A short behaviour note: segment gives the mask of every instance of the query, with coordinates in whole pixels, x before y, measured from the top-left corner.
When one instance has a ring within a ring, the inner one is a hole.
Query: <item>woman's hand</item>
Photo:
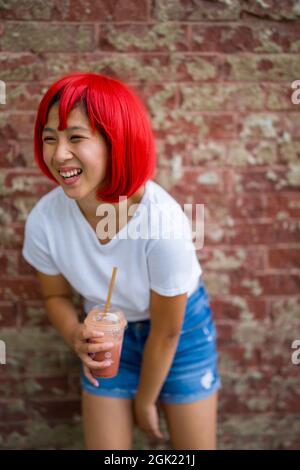
[[[111,361],[107,360],[100,362],[94,361],[92,358],[93,354],[100,351],[107,351],[113,347],[113,343],[93,343],[88,341],[93,338],[100,338],[104,336],[103,332],[96,331],[89,328],[83,323],[77,325],[73,332],[72,337],[72,345],[74,350],[81,360],[83,364],[83,370],[84,374],[91,384],[98,387],[98,382],[93,376],[91,370],[95,369],[99,369],[107,367],[111,365]]]
[[[157,406],[155,403],[148,404],[144,403],[137,398],[134,401],[134,414],[136,425],[144,432],[145,432],[150,439],[156,441],[166,441],[167,439],[165,435],[161,432],[159,422],[159,414]]]

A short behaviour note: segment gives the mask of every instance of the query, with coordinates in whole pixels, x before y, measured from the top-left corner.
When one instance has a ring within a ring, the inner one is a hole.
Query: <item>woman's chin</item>
[[[65,193],[69,198],[77,200],[82,199],[85,195],[85,193],[81,189],[73,187],[69,187],[65,185],[61,185],[61,186]]]

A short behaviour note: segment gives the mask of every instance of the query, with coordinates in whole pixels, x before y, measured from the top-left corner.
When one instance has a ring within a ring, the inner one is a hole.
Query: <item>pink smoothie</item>
[[[107,360],[111,360],[112,364],[102,369],[96,369],[92,370],[93,377],[111,378],[117,375],[119,367],[120,358],[123,339],[115,342],[113,348],[107,351],[102,351],[98,352],[93,355],[93,360],[100,362]],[[102,337],[100,342],[99,339],[94,338],[89,341],[94,343],[103,342]],[[107,338],[107,342],[111,342],[111,338]]]
[[[100,338],[92,338],[88,341],[95,343],[102,343],[110,342],[114,344],[110,350],[97,352],[92,355],[94,361],[101,362],[107,360],[112,360],[112,365],[103,368],[90,370],[94,376],[94,377],[111,378],[117,375],[119,367],[122,346],[124,334],[124,331],[127,325],[127,322],[124,315],[120,310],[112,309],[112,308],[104,315],[104,305],[100,305],[93,308],[89,313],[85,320],[85,324],[93,329],[99,330],[104,332],[104,336]]]

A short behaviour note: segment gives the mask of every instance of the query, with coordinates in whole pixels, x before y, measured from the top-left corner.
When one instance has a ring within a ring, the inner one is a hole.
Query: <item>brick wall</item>
[[[95,71],[119,77],[134,87],[148,106],[156,135],[159,163],[156,179],[182,203],[205,203],[206,229],[205,246],[198,254],[203,266],[217,325],[223,389],[220,394],[219,448],[300,448],[300,367],[291,363],[292,341],[300,338],[300,222],[300,165],[300,106],[291,103],[291,82],[300,78],[300,1],[244,0],[197,1],[185,0],[47,1],[8,0],[1,3],[0,42],[0,79],[6,83],[6,104],[0,104],[0,181],[1,195],[0,218],[0,337],[7,345],[7,365],[0,365],[0,448],[76,448],[82,445],[80,418],[77,362],[47,322],[32,269],[22,260],[21,253],[24,221],[36,201],[53,187],[38,171],[33,161],[32,140],[34,117],[41,95],[54,80],[71,71]],[[149,444],[136,432],[135,447],[142,448]]]

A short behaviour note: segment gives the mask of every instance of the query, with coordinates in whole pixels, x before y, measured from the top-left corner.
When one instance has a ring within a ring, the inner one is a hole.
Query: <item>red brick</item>
[[[266,108],[272,111],[295,110],[295,106],[291,99],[292,91],[290,82],[285,83],[269,83],[263,86],[267,95],[266,104]]]
[[[174,120],[171,113],[166,115],[164,128],[160,129],[157,129],[155,133],[160,140],[166,139],[171,133],[175,138],[180,135],[186,134],[190,135],[192,139],[198,138],[198,144],[199,142],[199,133],[202,134],[203,139],[209,138],[213,140],[224,139],[236,136],[236,126],[234,118],[231,114],[203,114],[186,113],[189,117],[183,117]]]
[[[217,223],[221,226],[227,226],[229,220],[225,218],[228,214],[228,200],[224,194],[228,189],[227,179],[227,175],[224,175],[224,185],[225,191],[221,186],[219,191],[216,186],[214,193],[209,191],[207,192],[202,191],[201,194],[194,194],[193,202],[197,203],[204,204],[205,226],[211,223]]]
[[[264,0],[264,2],[256,1],[255,2],[246,0],[242,0],[241,5],[241,14],[244,16],[248,15],[253,18],[262,20],[266,19],[279,20],[294,20],[298,19],[299,15],[294,2],[289,0],[284,0],[280,2],[276,0]],[[287,27],[293,23],[286,23]]]
[[[239,135],[244,139],[251,139],[255,140],[260,139],[271,139],[271,141],[277,138],[283,141],[286,135],[295,139],[300,139],[300,132],[296,122],[295,121],[295,113],[291,112],[286,112],[283,114],[269,113],[250,113],[245,117],[239,121]]]
[[[69,393],[73,396],[80,396],[81,394],[81,387],[78,374],[74,375],[70,375],[69,378]]]
[[[123,81],[132,83],[135,82],[157,82],[162,83],[178,81],[189,81],[202,82],[216,79],[221,72],[221,65],[219,57],[185,53],[168,54],[164,53],[148,53],[107,54],[99,52],[75,54],[57,53],[45,53],[43,54],[46,71],[46,75],[50,81],[56,80],[58,76],[78,71],[84,72],[89,69],[117,78],[121,76]]]
[[[123,52],[152,51],[184,51],[188,50],[187,37],[187,27],[179,23],[173,24],[142,23],[120,24],[113,24],[101,24],[99,27],[99,41],[98,46],[101,51],[119,51]]]
[[[33,196],[41,197],[52,189],[57,186],[53,181],[48,178],[38,169],[23,169],[21,170],[10,170],[5,173],[4,187],[3,191],[5,195],[10,194],[21,196]]]
[[[139,82],[127,83],[133,90],[141,99],[148,108],[150,113],[151,109],[149,102],[151,100],[155,103],[156,98],[161,107],[170,110],[177,109],[178,103],[178,88],[177,84],[167,83],[168,84],[160,83],[155,83],[149,82],[145,83]]]
[[[278,214],[284,213],[285,217],[298,218],[300,217],[300,197],[298,193],[294,192],[276,192],[276,191],[260,193],[256,193],[251,191],[251,193],[243,193],[233,197],[230,200],[230,215],[236,219],[251,219],[274,218],[278,217]]]
[[[21,141],[11,140],[4,129],[0,133],[0,137],[2,137],[0,141],[0,168],[20,168],[28,166],[34,166],[36,169],[36,164],[33,157],[33,143],[25,140]]]
[[[10,276],[14,276],[17,275],[17,259],[18,253],[14,251],[6,251],[4,252],[0,252],[0,277]]]
[[[289,434],[287,438],[287,432],[284,432],[282,435],[276,434],[275,446],[277,446],[273,448],[276,450],[296,450],[298,451],[300,447],[300,439],[297,435]],[[293,422],[295,422],[295,415],[294,413],[292,414]]]
[[[257,347],[253,347],[250,354],[245,352],[245,347],[235,341],[231,341],[225,340],[223,342],[221,338],[217,338],[217,342],[219,350],[223,352],[224,356],[234,363],[236,368],[241,367],[241,368],[256,367],[261,363],[262,359],[262,351]],[[228,371],[224,370],[223,374]],[[219,329],[222,327],[220,325]]]
[[[160,21],[164,21],[168,20],[172,21],[177,20],[194,22],[192,21],[200,21],[204,20],[209,21],[219,21],[234,20],[239,18],[240,10],[240,6],[238,0],[233,0],[229,3],[226,4],[221,2],[215,3],[208,2],[204,0],[197,0],[197,6],[193,0],[181,0],[175,3],[167,0],[161,0],[158,2],[154,2],[152,12],[153,18]]]
[[[222,74],[225,80],[236,81],[249,81],[250,77],[252,82],[271,81],[271,82],[290,81],[297,80],[299,76],[300,67],[298,59],[298,54],[270,54],[258,55],[244,53],[246,54],[230,54],[224,57],[222,70]]]
[[[58,51],[73,52],[82,52],[94,50],[95,46],[94,35],[95,37],[94,25],[81,23],[77,24],[73,23],[48,23],[46,29],[42,22],[23,22],[21,29],[19,22],[12,22],[4,23],[4,31],[0,39],[1,51],[7,51],[20,52],[27,50],[39,53],[45,51],[60,52]]]
[[[266,266],[266,261],[265,248],[248,246],[248,247],[239,248],[223,247],[216,248],[212,247],[205,247],[205,269],[208,269],[220,272],[230,272],[242,266],[247,270],[252,272],[256,270],[263,270]],[[203,250],[199,253],[203,254]]]
[[[92,0],[86,0],[83,2],[79,2],[76,0],[71,0],[69,6],[67,19],[78,21],[86,20],[87,21],[98,21],[102,22],[119,21],[144,21],[148,19],[148,4],[147,0],[141,0],[137,2],[134,0],[129,0],[125,2],[118,0],[115,2],[111,2],[106,0],[102,0],[95,2]]]
[[[214,52],[227,53],[250,52],[264,53],[282,52],[295,52],[294,45],[300,38],[300,32],[298,23],[280,24],[273,24],[265,22],[252,22],[252,24],[224,25],[192,25],[192,50],[203,52]],[[268,38],[266,41],[266,31],[267,30]]]
[[[14,80],[19,81],[44,80],[46,73],[44,61],[40,60],[41,59],[34,54],[21,52],[19,53],[14,53],[12,52],[6,53],[2,52],[1,55],[1,79],[5,81],[10,81]]]
[[[217,246],[221,244],[219,243],[225,243],[226,239],[226,232],[221,225],[222,224],[216,223],[207,223],[206,221],[205,226],[205,234],[204,245],[206,248],[212,246]]]
[[[33,381],[35,381],[41,389],[34,392],[34,397],[47,397],[52,398],[64,397],[67,395],[69,387],[69,381],[67,376],[63,376],[59,377],[34,377]]]
[[[13,441],[12,437],[18,435],[25,441],[27,436],[26,426],[29,420],[25,419],[23,421],[19,421],[15,422],[16,421],[3,422],[0,424],[1,446],[1,450],[3,449],[12,450],[11,444]]]
[[[278,152],[280,160],[282,163],[286,164],[290,162],[296,162],[300,160],[300,141],[293,139],[293,140],[286,142],[280,142],[278,146]]]
[[[239,52],[253,52],[260,44],[257,34],[250,26],[240,25],[221,26],[217,25],[210,26],[206,25],[191,25],[192,35],[192,41],[191,46],[193,51],[206,52],[234,53]]]
[[[47,353],[41,352],[38,354],[32,353],[27,355],[25,364],[19,360],[18,367],[18,373],[24,373],[31,376],[48,377],[56,377],[62,375],[75,374],[76,372],[79,377],[79,359],[77,360],[75,355],[71,351],[65,353],[53,354],[53,350]]]
[[[38,281],[35,279],[30,279],[23,277],[16,278],[12,279],[0,280],[0,298],[6,301],[17,301],[21,299],[24,300],[33,300],[40,299],[41,296]]]
[[[221,109],[228,111],[236,111],[237,109],[241,113],[255,111],[261,111],[265,109],[265,96],[266,92],[264,88],[261,84],[247,83],[230,83],[232,84],[226,83],[218,84],[218,86],[222,95],[222,105]]]
[[[300,247],[298,248],[276,248],[268,250],[268,260],[270,268],[285,269],[300,268]]]
[[[3,274],[7,274],[8,260],[6,255],[2,253],[0,253],[0,272]]]
[[[205,124],[208,128],[208,132],[207,137],[218,140],[219,139],[233,138],[237,136],[237,127],[235,119],[232,114],[220,114],[216,115],[206,116],[204,120]]]
[[[287,274],[283,273],[271,274],[258,274],[255,276],[251,276],[237,271],[231,275],[231,288],[230,293],[236,295],[246,295],[253,294],[256,290],[257,296],[264,295],[295,295],[299,293],[300,289],[300,274]]]
[[[253,221],[235,222],[233,227],[225,231],[225,239],[227,243],[237,245],[249,245],[263,244],[267,245],[279,243],[299,243],[300,235],[298,221],[290,220],[279,221],[271,220],[267,222],[263,221],[264,222]]]
[[[265,194],[266,202],[266,215],[273,217],[277,217],[279,213],[283,213],[287,214],[291,218],[300,219],[300,194],[293,192],[272,192]]]
[[[41,299],[39,300],[19,301],[17,304],[18,315],[21,326],[34,326],[49,327],[50,323],[46,313],[43,301]]]
[[[85,21],[138,21],[147,19],[147,0],[141,0],[137,3],[133,0],[127,0],[125,3],[121,1],[111,2],[104,0],[98,0],[96,3],[91,0],[86,0],[82,3],[75,0],[71,0],[68,4],[61,4],[51,0],[47,5],[46,10],[42,1],[38,0],[33,4],[26,4],[26,9],[22,4],[9,4],[1,12],[2,18],[12,20],[44,20]]]
[[[209,212],[213,210],[209,205],[211,195],[214,199],[214,202],[211,207],[214,207],[214,203],[218,203],[218,198],[221,199],[221,195],[226,192],[227,184],[227,176],[226,171],[210,168],[199,169],[188,167],[184,167],[180,168],[181,177],[177,179],[174,175],[171,165],[167,166],[157,168],[157,171],[156,181],[168,190],[168,191],[184,209],[184,204],[197,204],[204,205],[205,217],[207,217],[205,224],[210,218]],[[195,213],[195,206],[193,206],[193,218]]]
[[[282,385],[278,391],[278,396],[276,409],[282,413],[288,414],[290,413],[299,414],[300,410],[300,400],[299,377],[299,365],[293,365],[285,364],[284,368],[281,368],[278,374],[278,381],[280,380]]]
[[[292,332],[293,335],[299,326],[297,315],[298,311],[300,311],[300,295],[284,297],[281,298],[279,297],[268,299],[268,304],[267,309],[268,315],[274,322],[279,321],[285,322],[284,315],[289,315],[290,317],[288,324],[286,325],[288,333]],[[291,344],[293,339],[297,339],[290,337],[291,342],[287,346],[289,349],[285,350],[285,354],[291,352]],[[281,341],[286,339],[286,335],[281,339],[280,329],[277,333]]]
[[[22,82],[20,83],[9,83],[6,93],[7,93],[7,102],[9,102],[12,109],[20,111],[32,111],[36,112],[38,106],[43,95],[48,87],[45,83],[41,82]]]
[[[31,140],[33,136],[34,120],[34,114],[27,112],[21,113],[12,112],[8,113],[4,113],[4,119],[3,119],[5,123],[4,127],[0,128],[1,137],[8,139],[17,139],[21,138],[25,139],[31,138]]]
[[[15,166],[21,167],[25,166],[25,160],[19,152],[18,145],[16,141],[6,140],[1,139],[0,144],[0,168],[17,167]]]
[[[0,305],[0,326],[1,328],[8,327],[16,327],[17,319],[17,312],[16,303],[12,302],[2,302],[1,300]],[[0,340],[1,338],[1,333],[0,335]]]
[[[248,191],[260,192],[273,191],[299,191],[299,185],[295,182],[294,184],[292,177],[293,169],[285,168],[277,168],[273,167],[261,168],[256,168],[258,167],[245,170],[239,169],[232,172],[234,188],[237,192]]]
[[[48,397],[53,397],[64,396],[67,394],[68,386],[68,377],[51,377],[47,378],[41,377],[29,377],[23,376],[22,379],[9,377],[9,379],[1,377],[0,380],[0,396],[5,399],[10,398],[16,399],[19,397],[27,398],[25,397],[39,397],[43,394]]]
[[[29,416],[34,416],[37,412],[44,419],[48,420],[59,419],[66,419],[71,420],[76,415],[80,415],[80,402],[79,398],[75,399],[70,398],[62,399],[56,399],[54,398],[50,399],[45,397],[42,399],[28,399],[28,406]]]
[[[247,370],[239,369],[230,373],[224,380],[224,392],[220,398],[221,407],[223,412],[228,413],[249,413],[257,411],[261,411],[259,399],[263,400],[263,408],[264,412],[273,411],[276,403],[276,390],[272,386],[271,382],[276,372],[276,369],[269,367],[264,367],[263,370],[253,369],[249,367]],[[244,390],[245,390],[243,394],[238,393],[239,386],[243,386]],[[256,376],[259,371],[260,377]]]
[[[17,192],[11,199],[12,207],[14,209],[16,209],[17,213],[16,221],[19,222],[26,222],[27,219],[29,214],[40,198],[39,196],[23,196],[25,195],[20,196]]]
[[[225,343],[231,340],[233,336],[234,327],[235,325],[233,321],[223,319],[216,322],[216,326],[218,341],[221,342]]]
[[[252,219],[256,219],[263,218],[267,217],[271,215],[268,209],[265,195],[263,194],[251,192],[251,194],[243,193],[230,198],[229,204],[230,210],[230,214],[233,218]]]
[[[250,313],[256,318],[260,320],[266,318],[267,314],[266,306],[266,302],[264,298],[253,298],[246,296],[241,297],[229,296],[224,297],[217,299],[211,299],[211,305],[214,316],[217,322],[225,320],[235,320],[240,319],[242,312]],[[245,304],[245,308],[241,306]]]
[[[17,220],[18,212],[11,202],[11,199],[4,194],[0,199],[1,203],[1,213],[2,211],[1,217],[1,221],[3,225],[3,228],[10,226],[11,224],[16,222]],[[0,188],[0,193],[2,192],[6,193],[6,191],[4,187]]]
[[[15,140],[0,140],[0,168],[6,169],[13,168],[32,167],[36,168],[36,165],[34,161],[33,150],[33,141]]]
[[[251,140],[247,139],[241,139],[238,141],[232,141],[228,142],[228,157],[226,162],[228,166],[230,166],[235,170],[247,168],[250,172],[254,169],[258,169],[266,165],[269,167],[277,163],[281,162],[281,159],[277,149],[276,143],[272,140],[268,139],[263,139],[257,140],[251,137]],[[251,100],[255,103],[255,99]],[[249,100],[250,102],[251,96],[250,95]]]
[[[8,226],[0,227],[0,240],[1,246],[2,248],[17,249],[21,250],[23,245],[24,233],[24,224],[13,223]]]
[[[5,400],[0,398],[0,422],[11,422],[23,420],[27,420],[27,409],[25,401],[21,398],[15,399],[9,399]]]

